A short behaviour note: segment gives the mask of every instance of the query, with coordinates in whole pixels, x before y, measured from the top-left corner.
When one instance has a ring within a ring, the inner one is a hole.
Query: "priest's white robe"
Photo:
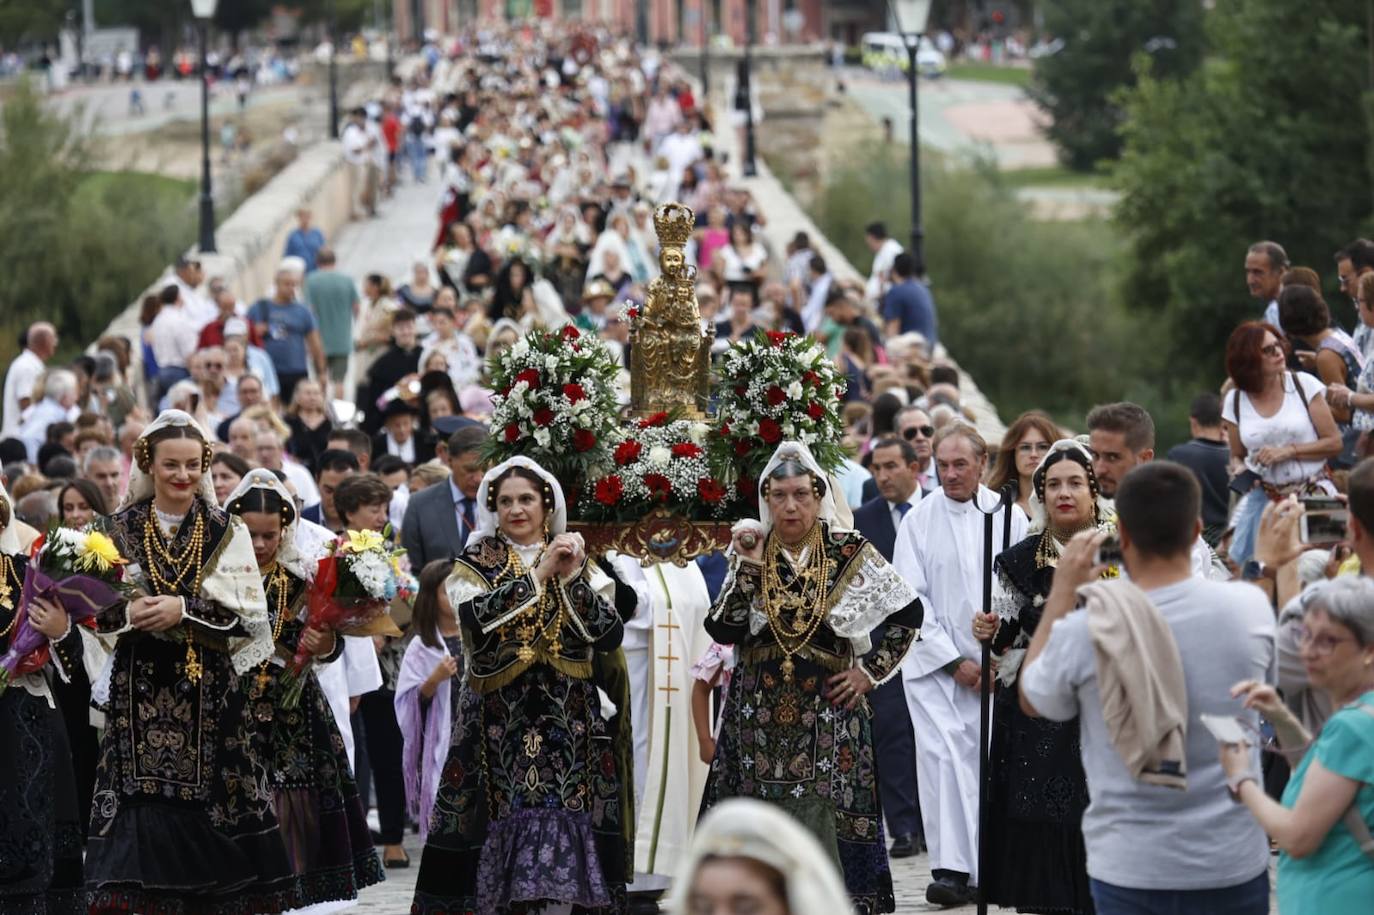
[[[669,877],[678,873],[688,851],[709,767],[702,763],[691,715],[692,665],[711,642],[702,625],[710,608],[709,592],[699,568],[693,563],[681,568],[666,563],[643,565],[641,582],[648,600],[642,600],[636,618],[626,625],[625,649],[632,687],[632,727],[634,732],[637,830],[635,854],[635,874]],[[660,888],[666,881],[640,878],[632,889]]]
[[[943,668],[957,658],[980,661],[981,645],[972,635],[972,618],[982,607],[984,571],[984,511],[991,511],[1000,501],[997,493],[980,485],[976,501],[955,502],[936,489],[906,515],[897,533],[893,565],[918,593],[926,610],[919,641],[913,643],[902,664],[902,675],[914,729],[920,805],[931,868],[969,873],[971,886],[977,884],[978,779],[980,712],[979,692],[959,685]],[[993,556],[1027,536],[1028,520],[1020,509],[1013,505],[1010,537],[1004,540],[1004,509],[993,517]]]

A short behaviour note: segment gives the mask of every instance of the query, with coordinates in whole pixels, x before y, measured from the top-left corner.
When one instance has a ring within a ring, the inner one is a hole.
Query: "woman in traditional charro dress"
[[[9,915],[85,915],[87,905],[82,873],[82,832],[72,760],[63,723],[41,669],[12,679],[0,698],[0,911]],[[12,526],[13,508],[8,494],[0,487],[0,656],[7,652],[19,623],[19,603],[27,562]],[[50,665],[63,678],[82,664],[82,639],[59,606],[36,600],[30,611],[32,625],[49,638]]]
[[[834,497],[825,475],[804,443],[786,442],[779,446],[760,479],[760,526],[736,525],[727,579],[706,623],[707,632],[719,643],[736,645],[737,662],[703,801],[703,811],[727,797],[754,797],[777,804],[808,826],[841,869],[849,892],[859,913],[893,912],[895,903],[882,823],[869,705],[862,696],[898,672],[900,662],[919,631],[924,611],[915,593],[860,534],[837,528]]]
[[[355,899],[359,891],[384,879],[339,729],[310,662],[297,677],[286,672],[300,646],[322,664],[336,660],[343,652],[343,637],[329,631],[307,628],[304,613],[307,591],[313,579],[315,564],[300,552],[296,545],[297,513],[290,493],[271,471],[257,468],[244,477],[226,501],[225,509],[242,520],[249,532],[263,583],[276,653],[240,680],[255,718],[259,723],[278,818],[295,873],[299,876],[303,903],[309,905]]]
[[[99,615],[98,629],[115,651],[93,694],[107,708],[92,809],[86,868],[92,913],[275,913],[300,904],[299,886],[278,827],[264,763],[254,748],[255,725],[238,680],[272,656],[273,646],[264,593],[249,534],[242,521],[217,508],[208,470],[211,456],[207,433],[185,412],[166,411],[136,440],[128,492],[111,525],[121,555],[130,561],[129,577],[145,594]]]
[[[616,753],[593,675],[593,653],[613,650],[622,639],[622,620],[595,588],[580,536],[566,533],[566,507],[559,481],[532,461],[518,456],[487,472],[478,490],[478,522],[446,585],[461,628],[464,675],[449,755],[441,778],[412,906],[413,913],[572,911],[602,913],[624,912],[627,874]]]

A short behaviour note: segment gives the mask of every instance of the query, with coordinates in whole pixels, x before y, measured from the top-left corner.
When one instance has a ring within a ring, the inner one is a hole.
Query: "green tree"
[[[10,0],[10,2],[0,2],[0,47],[7,47],[28,42],[49,42],[55,39],[67,12],[71,9],[70,4],[61,0]]]
[[[0,264],[0,359],[13,355],[15,331],[40,316],[52,321],[66,340],[87,342],[152,282],[192,236],[189,189],[151,176],[108,175],[91,172],[91,140],[76,128],[77,119],[67,120],[44,109],[40,96],[24,81],[0,110]]]
[[[1114,95],[1115,89],[1135,84],[1131,61],[1137,54],[1148,53],[1154,59],[1156,77],[1163,79],[1185,75],[1197,67],[1203,52],[1203,13],[1200,0],[1059,0],[1043,5],[1044,29],[1064,42],[1058,53],[1037,60],[1029,92],[1051,119],[1048,132],[1066,166],[1083,171],[1094,169],[1102,160],[1114,159],[1120,152],[1119,130],[1124,113]]]
[[[1171,372],[1215,383],[1224,376],[1221,354],[1228,335],[1240,320],[1259,317],[1264,305],[1248,298],[1241,269],[1248,244],[1268,238],[1283,243],[1292,261],[1331,274],[1332,252],[1359,233],[1369,216],[1372,186],[1368,158],[1369,135],[1363,101],[1369,87],[1365,0],[1313,0],[1299,5],[1283,0],[1219,0],[1207,24],[1213,50],[1207,63],[1182,82],[1159,80],[1143,65],[1138,87],[1122,95],[1127,115],[1123,131],[1125,149],[1114,178],[1124,197],[1116,213],[1131,249],[1124,299],[1167,330],[1174,355]],[[1349,325],[1350,303],[1329,284],[1328,302]]]

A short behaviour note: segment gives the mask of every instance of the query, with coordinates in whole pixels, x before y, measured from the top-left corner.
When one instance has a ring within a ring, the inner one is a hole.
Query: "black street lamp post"
[[[191,0],[193,14],[198,21],[200,53],[201,110],[202,168],[201,189],[199,203],[199,250],[201,254],[215,253],[217,249],[215,241],[215,221],[210,154],[209,113],[208,27],[217,5],[217,0]]]
[[[906,46],[909,66],[907,72],[910,116],[909,135],[911,200],[911,234],[910,253],[915,263],[917,275],[924,276],[925,270],[920,174],[919,123],[918,112],[918,58],[920,41],[925,29],[930,7],[930,0],[890,0],[891,12]]]
[[[752,60],[752,50],[755,39],[756,15],[756,0],[746,0],[746,39],[744,52],[742,73],[735,103],[737,107],[743,105],[745,120],[745,144],[742,173],[746,177],[753,177],[757,175],[756,156],[756,146],[753,113]]]
[[[329,0],[327,11],[327,22],[329,49],[328,68],[329,94],[329,123],[328,136],[336,141],[339,137],[339,116],[336,63],[336,45],[337,41],[335,11],[335,0]]]

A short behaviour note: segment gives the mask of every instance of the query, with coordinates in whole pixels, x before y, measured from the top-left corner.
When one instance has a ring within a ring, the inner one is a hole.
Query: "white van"
[[[905,73],[909,60],[905,39],[899,34],[887,32],[871,32],[863,35],[861,41],[861,61],[866,68],[881,71],[896,68]],[[919,74],[928,78],[938,77],[944,73],[947,63],[944,54],[938,50],[928,36],[922,34],[917,51],[917,66]]]

